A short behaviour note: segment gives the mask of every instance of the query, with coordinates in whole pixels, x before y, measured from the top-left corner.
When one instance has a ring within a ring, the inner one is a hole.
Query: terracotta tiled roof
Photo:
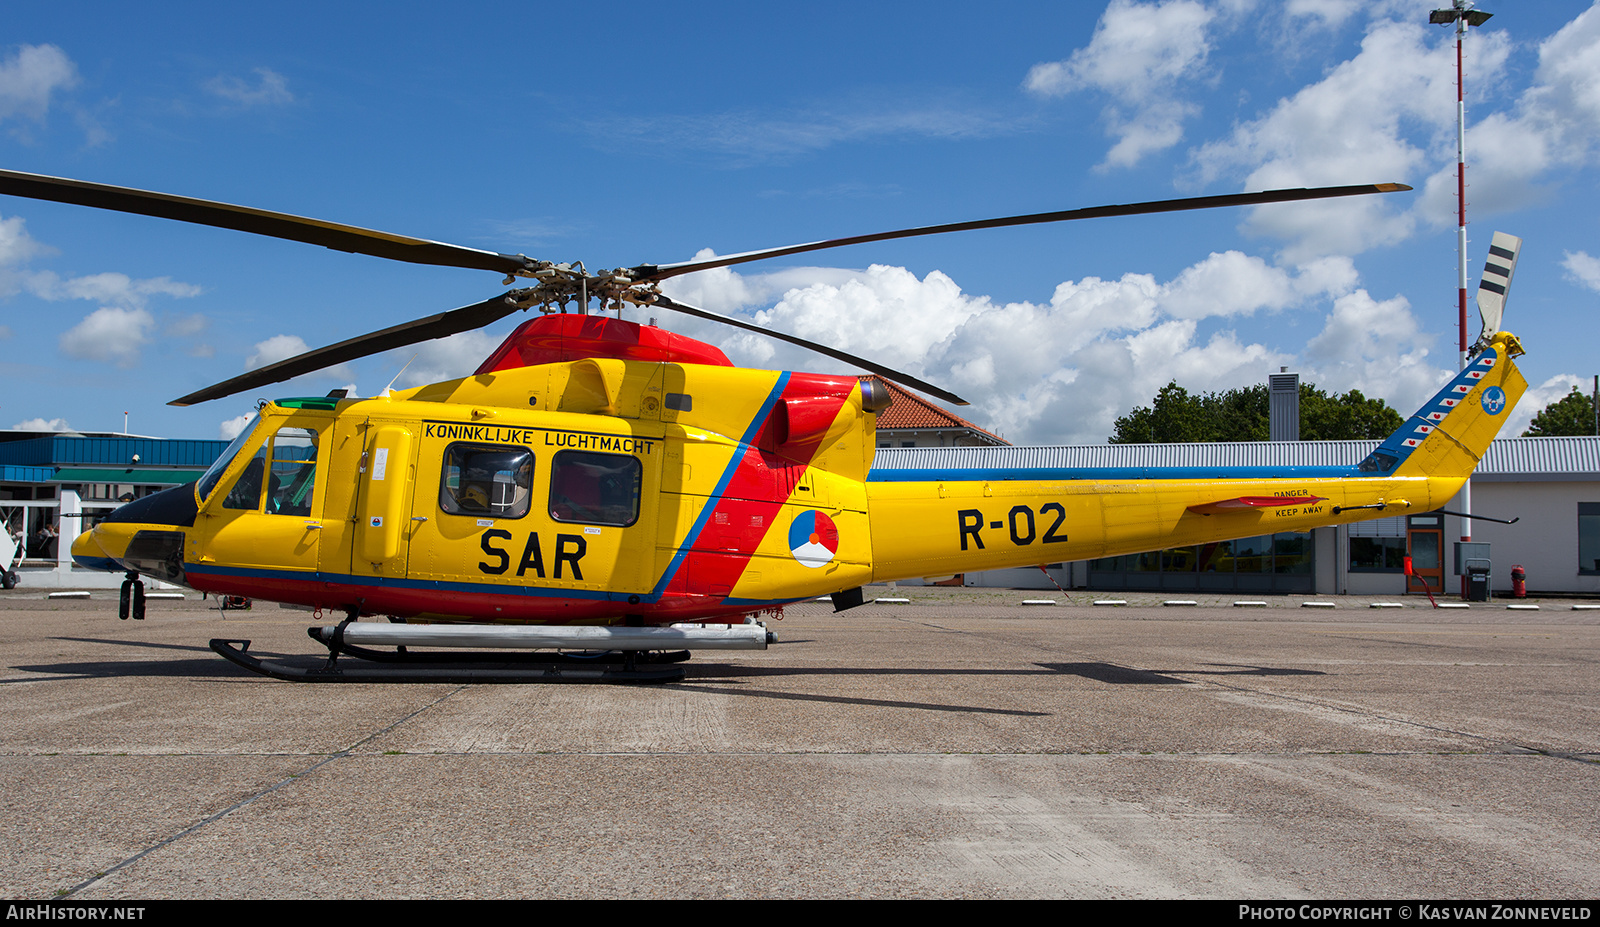
[[[890,391],[893,401],[889,407],[878,413],[877,429],[967,429],[988,436],[998,443],[1007,444],[1004,440],[948,411],[936,406],[919,396],[895,384],[880,380]]]

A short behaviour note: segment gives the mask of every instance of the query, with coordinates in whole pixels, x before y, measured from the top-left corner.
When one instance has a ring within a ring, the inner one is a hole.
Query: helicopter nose
[[[152,494],[123,505],[101,519],[100,525],[129,523],[175,527],[193,527],[197,511],[197,504],[195,496],[195,483],[191,482]]]
[[[124,505],[103,518],[94,528],[79,535],[72,545],[73,562],[86,568],[114,572],[133,571],[176,583],[183,583],[183,554],[186,535],[183,529],[193,527],[197,511],[195,484],[190,483],[147,496]]]
[[[94,528],[79,534],[71,545],[71,554],[74,564],[84,568],[109,572],[119,572],[125,569],[97,542]]]

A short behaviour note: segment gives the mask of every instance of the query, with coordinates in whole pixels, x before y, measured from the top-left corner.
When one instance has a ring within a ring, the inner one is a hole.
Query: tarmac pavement
[[[252,638],[252,652],[313,655],[308,613],[269,606],[222,614],[197,599],[150,602],[148,621],[117,621],[112,593],[74,602],[23,589],[0,595],[0,893],[17,899],[594,897],[1593,898],[1600,894],[1600,671],[1600,613],[1545,599],[1538,611],[1509,611],[1499,602],[1439,612],[1406,597],[1403,608],[1368,609],[1371,599],[1329,596],[1336,609],[1299,608],[1304,597],[1270,597],[1268,607],[1238,608],[1215,596],[1196,607],[1161,607],[1161,597],[1126,595],[1127,608],[1092,607],[1088,593],[1056,594],[1054,608],[1019,604],[1042,593],[986,589],[875,589],[913,602],[869,605],[836,616],[822,602],[789,608],[768,651],[697,654],[685,683],[658,687],[567,685],[306,685],[254,677],[209,652],[210,637]]]

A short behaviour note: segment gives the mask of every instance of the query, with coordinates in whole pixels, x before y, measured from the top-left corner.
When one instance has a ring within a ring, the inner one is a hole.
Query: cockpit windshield
[[[244,445],[248,442],[259,423],[259,416],[252,414],[237,436],[227,447],[222,454],[205,472],[199,480],[197,486],[197,494],[201,503],[205,501],[223,474]]]

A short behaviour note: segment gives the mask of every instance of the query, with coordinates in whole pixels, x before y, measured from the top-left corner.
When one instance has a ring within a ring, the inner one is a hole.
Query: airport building
[[[119,585],[122,576],[76,568],[71,565],[70,546],[76,535],[125,502],[197,479],[228,445],[226,441],[170,439],[112,433],[56,432],[0,430],[0,520],[22,551],[18,573],[25,587],[99,587]]]

